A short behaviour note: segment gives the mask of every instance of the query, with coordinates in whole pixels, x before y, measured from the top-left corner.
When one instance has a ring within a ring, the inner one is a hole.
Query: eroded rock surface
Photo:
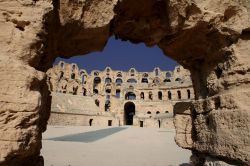
[[[250,94],[249,90],[250,34],[250,2],[246,0],[209,0],[205,1],[195,0],[124,0],[120,1],[114,0],[9,0],[1,0],[0,5],[0,65],[1,71],[0,106],[0,130],[1,134],[0,143],[0,165],[13,165],[18,162],[22,165],[32,165],[36,162],[42,164],[42,158],[38,157],[41,146],[41,133],[45,130],[50,108],[50,102],[45,73],[52,64],[57,56],[69,57],[103,49],[110,35],[114,34],[118,38],[136,43],[143,42],[149,46],[157,45],[169,56],[191,71],[197,101],[192,103],[192,127],[191,138],[188,142],[188,148],[193,150],[198,157],[210,156],[238,165],[250,165],[250,139],[249,102]],[[187,118],[183,114],[182,119],[190,119],[190,114],[186,114]],[[176,126],[179,131],[181,119]]]

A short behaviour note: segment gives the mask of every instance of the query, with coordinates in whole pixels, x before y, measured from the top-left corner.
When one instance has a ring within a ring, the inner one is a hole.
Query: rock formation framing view
[[[192,150],[193,154],[191,158],[193,165],[203,165],[207,161],[223,161],[229,164],[240,165],[250,165],[250,131],[249,93],[250,31],[250,2],[246,0],[209,0],[205,1],[191,0],[106,0],[95,0],[91,1],[85,0],[23,0],[19,1],[3,0],[0,3],[0,46],[1,50],[0,55],[1,80],[0,97],[1,106],[0,131],[1,135],[0,142],[0,165],[39,165],[43,165],[43,158],[40,154],[42,134],[45,130],[50,113],[51,99],[47,83],[47,77],[46,73],[58,56],[67,58],[78,55],[83,55],[95,51],[101,51],[105,46],[109,37],[113,35],[118,39],[127,40],[133,43],[145,43],[148,47],[157,45],[168,56],[175,60],[186,69],[190,71],[194,88],[195,101],[189,102],[181,102],[175,105],[176,114],[175,119],[176,141],[179,146]],[[183,124],[190,126],[186,130],[181,129]]]

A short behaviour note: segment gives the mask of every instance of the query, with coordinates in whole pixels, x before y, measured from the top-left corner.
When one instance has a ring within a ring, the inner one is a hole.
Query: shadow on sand
[[[191,165],[187,163],[183,163],[183,164],[178,165],[180,166],[191,166]]]
[[[94,142],[98,140],[102,139],[106,137],[121,131],[126,129],[128,128],[120,127],[115,127],[113,128],[102,129],[100,130],[92,131],[81,133],[74,134],[68,135],[57,137],[45,139],[46,140],[60,141],[77,142],[82,142],[86,143],[90,142]]]

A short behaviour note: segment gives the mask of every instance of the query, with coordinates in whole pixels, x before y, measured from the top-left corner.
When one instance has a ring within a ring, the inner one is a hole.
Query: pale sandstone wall
[[[86,117],[86,115],[79,114],[67,113],[58,112],[55,112],[51,113],[48,123],[48,125],[57,125],[68,126],[66,125],[73,126],[88,126],[89,124],[88,117]]]
[[[249,165],[250,161],[249,110],[249,88],[250,16],[250,5],[248,0],[209,0],[205,1],[195,0],[164,0],[160,1],[150,0],[125,0],[121,1],[113,0],[74,1],[70,0],[61,0],[57,1],[45,0],[34,1],[30,0],[1,0],[0,5],[0,59],[1,79],[0,98],[1,106],[0,111],[1,115],[0,126],[1,137],[0,142],[0,164],[9,166],[17,164],[22,165],[43,165],[42,157],[39,157],[41,145],[41,133],[45,130],[50,108],[50,101],[45,72],[51,67],[54,60],[57,56],[67,57],[84,54],[94,51],[102,50],[111,34],[118,38],[136,43],[143,42],[148,46],[157,45],[169,56],[191,71],[195,94],[197,101],[193,103],[191,125],[193,129],[191,149],[193,150],[195,157],[203,159],[207,156],[239,165]],[[181,126],[177,123],[176,128]]]
[[[181,66],[177,66],[174,71],[162,71],[158,68],[156,68],[151,72],[139,72],[132,68],[128,71],[116,71],[107,66],[103,71],[94,70],[89,74],[83,69],[79,69],[76,64],[69,64],[61,61],[47,72],[48,76],[48,83],[52,92],[52,115],[55,113],[57,116],[51,116],[49,122],[51,124],[63,125],[66,124],[79,125],[78,121],[83,121],[80,119],[70,123],[68,120],[73,119],[70,117],[65,121],[66,113],[59,116],[63,116],[60,124],[60,119],[57,118],[59,112],[72,113],[72,116],[82,118],[82,116],[76,116],[79,114],[85,114],[87,119],[92,120],[91,126],[100,125],[107,126],[108,121],[112,121],[112,125],[126,125],[125,103],[131,102],[135,104],[135,113],[133,122],[133,126],[138,126],[160,128],[173,128],[173,115],[173,106],[177,101],[190,100],[194,98],[194,94],[190,77],[190,73]],[[133,93],[136,95],[136,99],[127,99],[127,93]],[[116,96],[116,90],[120,90],[120,97]],[[136,83],[130,83],[126,81],[133,79]],[[107,101],[109,102],[109,108],[105,109]],[[97,116],[93,118],[88,118],[93,114]],[[116,82],[118,78],[123,82]],[[107,78],[111,80],[108,83],[106,80]],[[171,97],[167,94],[171,91]],[[97,84],[95,80],[100,79]],[[147,82],[142,82],[142,80],[147,80]],[[144,97],[140,96],[143,92]],[[159,97],[159,93],[161,93],[161,98]],[[158,79],[158,83],[154,81]],[[98,93],[94,91],[98,89]],[[108,115],[108,119],[104,117]],[[143,122],[143,126],[139,124]]]
[[[132,92],[134,88],[137,96],[140,96],[140,92],[147,91],[147,93],[150,91],[153,93],[153,98],[156,99],[158,98],[158,92],[161,91],[165,93],[170,90],[174,89],[173,99],[178,99],[176,94],[178,90],[183,91],[183,99],[187,97],[187,93],[186,89],[190,89],[191,93],[190,99],[194,97],[190,75],[190,72],[181,66],[177,66],[174,71],[162,71],[158,68],[156,68],[151,72],[139,72],[132,68],[128,72],[123,71],[119,71],[113,70],[109,67],[102,71],[94,70],[89,74],[83,69],[79,69],[76,64],[68,64],[62,61],[57,65],[47,71],[48,78],[48,82],[51,88],[50,87],[50,91],[70,94],[79,95],[91,96],[95,95],[94,89],[98,91],[97,94],[103,96],[107,95],[107,90],[111,90],[109,93],[111,97],[116,95],[116,90],[121,90],[121,98],[124,98],[126,92],[130,91],[132,85]],[[131,79],[136,81],[136,83],[127,83]],[[101,82],[95,83],[95,79],[100,79]],[[143,78],[147,80],[147,84],[142,82]],[[167,100],[166,95],[162,95],[166,101]],[[121,84],[116,81],[120,79],[122,82]],[[110,79],[110,83],[106,82],[106,79]],[[147,94],[144,95],[147,99]],[[169,72],[170,76],[167,75]],[[134,72],[130,71],[134,70]],[[73,92],[75,89],[75,93]]]
[[[103,126],[101,127],[109,126],[108,122],[109,121],[111,121],[111,125],[110,126],[119,126],[119,121],[118,119],[111,116],[106,116],[100,115],[96,116],[83,114],[69,113],[56,112],[52,112],[50,118],[48,122],[49,125],[53,125],[68,126],[66,125],[73,126]]]
[[[91,97],[87,96],[75,95],[70,94],[58,93],[53,92],[52,94],[51,115],[48,122],[49,125],[81,125],[90,126],[90,119],[92,119],[91,126],[108,126],[108,121],[111,120],[112,122],[112,126],[120,126],[125,125],[124,122],[124,105],[128,102],[133,102],[136,106],[133,126],[139,126],[140,121],[145,122],[143,127],[166,128],[173,128],[173,122],[171,123],[169,122],[173,120],[173,103],[161,101],[139,101],[141,100],[128,101],[122,100],[115,98],[111,100],[112,104],[110,111],[105,111],[104,107],[97,107],[95,103],[95,99]],[[160,120],[161,126],[159,126],[158,121]]]
[[[161,128],[170,129],[174,129],[175,127],[174,128],[173,118],[163,118],[165,117],[161,118],[160,117],[156,118],[147,118],[139,117],[141,118],[135,117],[134,120],[134,126],[140,127],[155,128]],[[141,122],[143,122],[143,126],[141,126]]]

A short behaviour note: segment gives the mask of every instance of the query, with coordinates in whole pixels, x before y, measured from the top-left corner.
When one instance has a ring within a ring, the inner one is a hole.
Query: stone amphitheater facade
[[[86,70],[78,68],[77,64],[69,64],[61,61],[47,72],[49,80],[49,88],[52,93],[52,113],[48,124],[55,125],[83,125],[114,126],[131,125],[143,127],[156,127],[173,128],[173,105],[178,102],[183,101],[189,101],[193,99],[194,95],[190,73],[181,66],[177,66],[174,71],[162,71],[157,67],[151,72],[138,72],[134,67],[127,71],[121,71],[113,70],[107,66],[104,71],[93,70],[89,75]]]
[[[0,46],[1,50],[0,55],[1,82],[0,93],[0,131],[1,135],[0,144],[0,166],[15,166],[17,162],[20,166],[35,165],[43,165],[43,157],[39,154],[42,146],[42,134],[45,130],[50,113],[51,98],[48,90],[46,73],[57,57],[69,58],[75,56],[84,55],[96,51],[102,51],[106,45],[109,38],[113,36],[120,40],[135,43],[143,43],[149,47],[155,46],[160,48],[163,53],[176,61],[191,72],[192,80],[195,93],[195,100],[188,104],[187,102],[178,103],[179,112],[175,115],[176,143],[181,147],[192,150],[191,164],[197,166],[205,165],[205,161],[222,161],[235,165],[250,165],[250,73],[250,2],[246,0],[180,0],[125,0],[121,1],[113,0],[78,1],[74,0],[43,1],[25,0],[18,1],[0,0],[0,20]]]

